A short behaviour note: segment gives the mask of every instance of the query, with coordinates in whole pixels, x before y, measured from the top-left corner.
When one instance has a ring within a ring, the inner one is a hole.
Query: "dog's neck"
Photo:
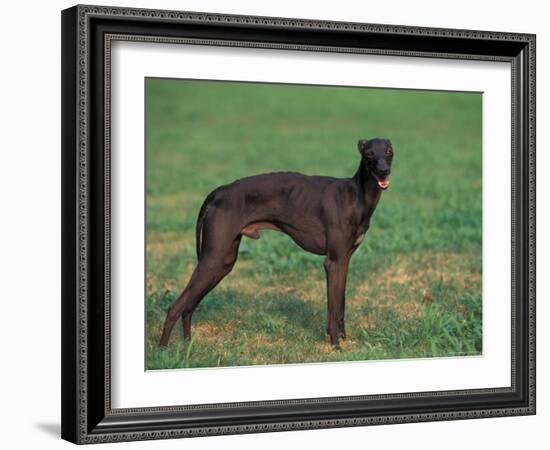
[[[368,206],[376,206],[380,197],[382,191],[377,181],[367,168],[361,159],[357,170],[353,178],[358,187],[361,194],[360,197]]]

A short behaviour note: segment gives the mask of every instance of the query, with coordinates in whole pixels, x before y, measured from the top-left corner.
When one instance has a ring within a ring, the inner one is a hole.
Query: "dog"
[[[260,230],[269,229],[286,233],[305,251],[325,256],[324,267],[326,273],[328,305],[327,333],[333,346],[338,346],[340,339],[346,339],[344,318],[346,281],[350,258],[363,240],[381,196],[381,191],[388,189],[390,171],[393,158],[393,147],[389,139],[374,138],[358,140],[358,148],[361,158],[357,171],[353,177],[344,179],[325,176],[309,176],[293,172],[282,172],[263,174],[239,179],[230,184],[218,187],[207,196],[199,211],[196,227],[196,247],[198,264],[185,288],[168,310],[159,346],[167,346],[174,324],[181,318],[186,339],[191,339],[191,320],[193,312],[201,300],[226,276],[230,273],[237,259],[240,241],[243,236],[253,239],[260,239]]]

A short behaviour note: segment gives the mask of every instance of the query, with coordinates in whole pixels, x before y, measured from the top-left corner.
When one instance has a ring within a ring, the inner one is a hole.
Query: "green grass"
[[[374,89],[338,88],[148,79],[146,83],[147,105],[147,252],[146,347],[148,368],[199,367],[469,355],[481,354],[481,204],[481,94]],[[345,177],[353,175],[358,164],[357,139],[379,136],[391,138],[395,150],[390,189],[383,194],[364,242],[352,258],[348,279],[346,309],[347,339],[338,351],[329,346],[326,336],[326,300],[323,258],[302,251],[284,234],[265,230],[260,241],[243,240],[236,269],[200,303],[193,317],[193,341],[184,342],[179,324],[175,328],[168,348],[160,350],[157,345],[168,306],[186,284],[196,262],[194,228],[198,210],[206,194],[219,185],[253,174],[281,170]]]

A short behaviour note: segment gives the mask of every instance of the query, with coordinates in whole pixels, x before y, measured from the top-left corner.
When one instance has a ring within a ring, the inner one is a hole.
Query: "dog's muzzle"
[[[389,176],[379,176],[375,174],[374,176],[378,183],[379,187],[383,190],[387,189],[388,188],[390,183],[389,178]]]

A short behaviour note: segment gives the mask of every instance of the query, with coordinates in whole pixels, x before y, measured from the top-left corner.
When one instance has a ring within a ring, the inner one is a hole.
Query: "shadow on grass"
[[[197,308],[193,318],[193,324],[198,325],[202,322],[213,322],[217,323],[236,322],[242,331],[264,332],[268,334],[306,334],[311,337],[323,337],[325,309],[318,304],[298,296],[287,293],[263,293],[257,296],[253,295],[244,295],[233,289],[224,289],[212,293],[205,298]]]

